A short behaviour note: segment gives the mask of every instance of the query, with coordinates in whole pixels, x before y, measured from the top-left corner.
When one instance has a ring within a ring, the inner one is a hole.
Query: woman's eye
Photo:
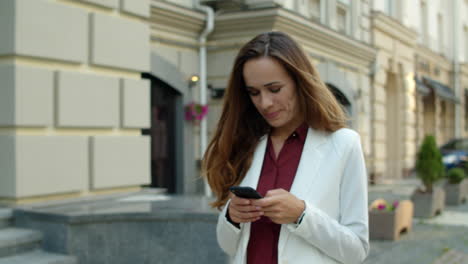
[[[282,88],[273,88],[269,90],[273,93],[278,93],[281,89]]]
[[[248,94],[251,96],[255,96],[259,94],[259,92],[257,91],[248,90]]]

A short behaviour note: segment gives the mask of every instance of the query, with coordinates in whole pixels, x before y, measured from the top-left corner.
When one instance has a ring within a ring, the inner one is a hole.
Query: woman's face
[[[302,120],[299,114],[299,108],[295,83],[284,67],[277,61],[269,57],[262,57],[247,61],[244,65],[243,71],[243,75],[245,82],[247,91],[253,103],[258,111],[269,124],[275,129],[280,129],[293,130],[301,124]]]

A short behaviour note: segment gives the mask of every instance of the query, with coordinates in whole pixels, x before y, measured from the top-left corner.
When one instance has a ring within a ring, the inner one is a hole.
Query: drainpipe
[[[459,28],[459,14],[457,6],[459,6],[459,0],[455,0],[452,2],[453,6],[452,8],[453,12],[453,17],[452,15],[453,21],[453,59],[453,80],[455,97],[461,99],[462,94],[461,92],[459,76],[460,74],[459,54],[458,32]],[[462,130],[461,125],[461,103],[455,103],[455,137],[460,139]]]
[[[200,4],[199,0],[193,0],[194,7],[198,10],[206,13],[206,22],[205,27],[203,31],[200,35],[198,40],[200,45],[199,52],[199,57],[200,91],[200,104],[205,105],[207,104],[207,72],[206,68],[207,55],[206,40],[208,35],[213,31],[214,27],[214,12],[211,7],[205,6]],[[207,147],[207,117],[201,120],[200,129],[200,157],[204,157],[203,156]],[[205,180],[205,196],[212,197],[212,192],[207,182]]]

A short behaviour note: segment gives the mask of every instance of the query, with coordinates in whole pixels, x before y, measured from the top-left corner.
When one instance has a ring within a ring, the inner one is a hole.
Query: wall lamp
[[[189,79],[189,88],[195,87],[194,86],[198,83],[200,79],[198,75],[192,75]]]

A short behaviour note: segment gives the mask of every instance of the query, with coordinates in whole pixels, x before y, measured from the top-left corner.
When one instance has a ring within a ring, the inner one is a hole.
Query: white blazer
[[[278,245],[278,263],[287,264],[298,263],[302,264],[311,263],[319,264],[336,263],[362,263],[369,253],[367,185],[367,175],[359,135],[352,130],[344,128],[332,133],[322,132],[309,128],[299,165],[290,192],[306,203],[306,213],[301,223],[297,226],[293,224],[282,224]],[[228,205],[225,206],[219,216],[217,227],[217,238],[220,246],[231,258],[233,264],[246,264],[247,249],[250,233],[251,223],[244,223],[240,225],[240,229],[228,222],[225,216]],[[245,177],[240,185],[256,188],[259,180],[267,143],[266,135],[260,141],[254,153],[252,164]]]

